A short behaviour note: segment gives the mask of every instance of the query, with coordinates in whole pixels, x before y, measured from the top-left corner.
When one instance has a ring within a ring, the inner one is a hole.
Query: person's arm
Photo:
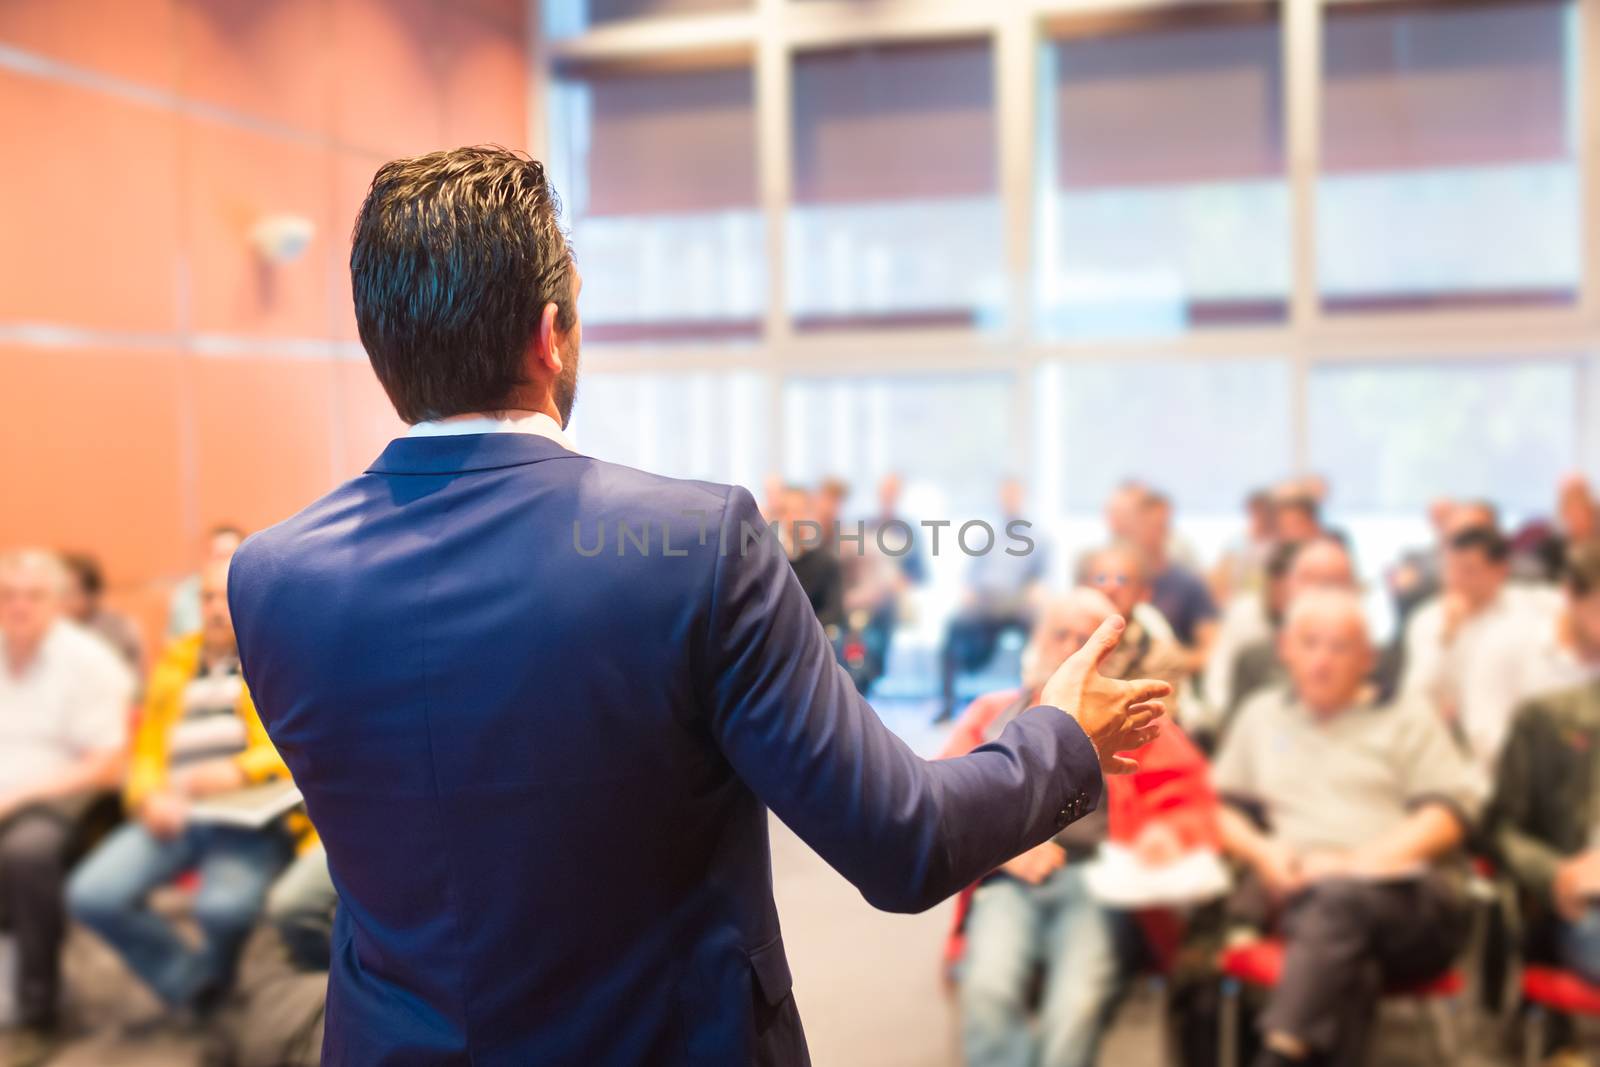
[[[759,515],[747,491],[731,491],[721,523],[721,548],[712,577],[704,640],[709,728],[737,773],[777,815],[876,906],[889,911],[922,911],[1041,842],[1095,807],[1101,795],[1101,759],[1092,735],[1108,750],[1105,765],[1123,770],[1112,753],[1138,746],[1153,730],[1145,713],[1128,711],[1166,693],[1167,686],[1142,687],[1100,679],[1079,656],[1073,674],[1081,699],[1070,692],[1071,679],[1049,691],[1078,717],[1044,705],[1024,712],[995,740],[960,758],[925,762],[881,723],[837,663],[800,587],[771,539],[745,538],[746,529],[758,536]]]
[[[121,778],[124,762],[122,749],[116,748],[83,751],[76,761],[56,773],[26,786],[10,797],[0,798],[0,819],[27,805],[87,793],[114,790]]]
[[[1388,709],[1387,715],[1402,716],[1391,755],[1404,778],[1405,795],[1412,810],[1406,819],[1389,832],[1362,846],[1349,857],[1350,865],[1361,874],[1382,876],[1402,873],[1435,860],[1458,847],[1479,816],[1482,803],[1481,779],[1439,718],[1423,706],[1401,704]]]
[[[1441,801],[1421,804],[1403,823],[1360,849],[1352,856],[1352,868],[1362,873],[1379,877],[1403,873],[1429,863],[1459,846],[1464,838],[1465,827],[1457,811]]]
[[[1488,819],[1491,845],[1497,860],[1525,891],[1544,901],[1553,901],[1558,875],[1565,857],[1554,845],[1538,836],[1533,829],[1536,792],[1542,780],[1535,766],[1535,755],[1547,722],[1541,707],[1536,704],[1525,707],[1516,717],[1509,737],[1500,757],[1496,777],[1496,791]]]

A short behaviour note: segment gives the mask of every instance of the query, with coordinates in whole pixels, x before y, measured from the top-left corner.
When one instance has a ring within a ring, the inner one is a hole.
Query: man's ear
[[[559,310],[555,302],[548,302],[543,307],[535,336],[534,353],[535,364],[553,376],[559,375],[563,368],[563,354],[561,350],[566,340],[566,333],[559,328],[557,321]]]

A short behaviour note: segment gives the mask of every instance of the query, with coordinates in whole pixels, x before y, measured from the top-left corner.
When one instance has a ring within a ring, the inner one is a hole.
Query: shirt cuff
[[[1098,809],[1104,794],[1104,781],[1098,753],[1077,720],[1054,706],[1038,705],[1019,715],[1013,726],[1050,733],[1055,742],[1061,767],[1050,783],[1053,788],[1051,808],[1056,832]]]

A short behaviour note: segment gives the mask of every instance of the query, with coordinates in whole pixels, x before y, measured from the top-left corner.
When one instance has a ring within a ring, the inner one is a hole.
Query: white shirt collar
[[[479,415],[421,422],[412,425],[405,436],[410,437],[427,437],[493,433],[523,433],[546,437],[568,451],[577,452],[576,447],[555,420],[543,412],[535,412],[514,417],[506,416]]]

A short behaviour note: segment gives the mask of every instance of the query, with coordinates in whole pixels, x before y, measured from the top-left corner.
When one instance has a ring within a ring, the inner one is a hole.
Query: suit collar
[[[576,458],[577,454],[546,437],[523,433],[484,433],[441,436],[400,437],[392,441],[368,469],[368,473],[382,474],[425,475],[451,474],[530,464],[557,458]]]

